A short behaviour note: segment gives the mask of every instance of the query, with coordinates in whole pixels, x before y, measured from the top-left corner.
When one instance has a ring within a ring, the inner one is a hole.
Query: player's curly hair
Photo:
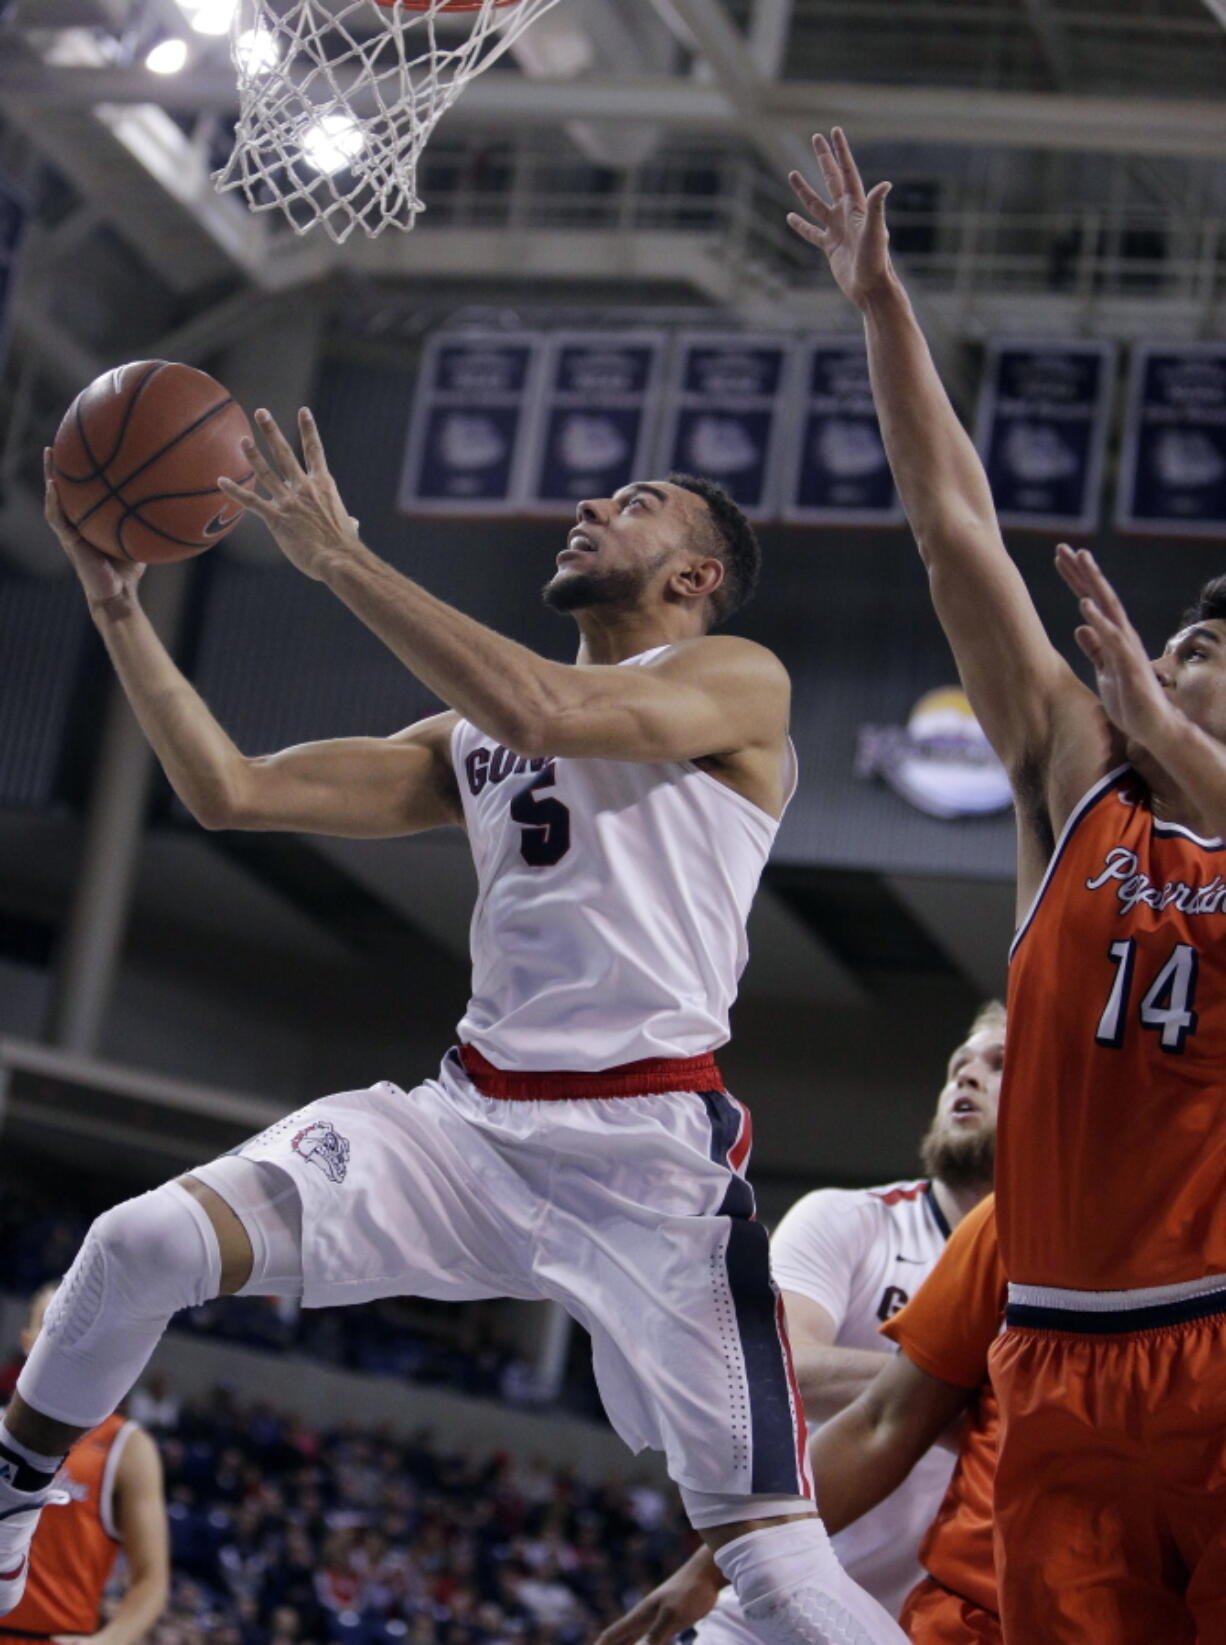
[[[1195,603],[1183,614],[1182,626],[1214,620],[1226,620],[1226,573],[1209,580],[1200,590]]]
[[[667,476],[669,482],[698,496],[707,506],[713,530],[713,548],[725,567],[724,580],[712,598],[713,626],[722,623],[750,600],[757,587],[761,566],[761,551],[755,532],[743,512],[725,488],[715,482],[688,474],[674,472]]]

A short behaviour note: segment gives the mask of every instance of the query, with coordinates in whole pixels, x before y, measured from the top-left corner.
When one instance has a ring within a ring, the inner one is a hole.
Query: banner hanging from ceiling
[[[484,334],[438,333],[426,343],[420,370],[398,503],[401,510],[439,515],[500,514],[520,505],[523,494],[528,425],[540,378],[544,340],[533,332]]]
[[[782,516],[788,522],[855,526],[898,524],[904,517],[893,483],[873,404],[865,347],[860,339],[830,338],[813,340],[801,350],[800,384],[790,419],[792,439],[787,468]]]
[[[791,342],[776,336],[744,334],[725,339],[706,331],[681,332],[676,339],[665,404],[659,463],[660,472],[680,471],[716,481],[728,490],[749,518],[760,519],[778,516],[782,434],[792,390],[794,348]]]
[[[1047,344],[1024,341],[995,341],[989,345],[977,419],[977,445],[986,467],[1001,526],[1084,534],[1098,526],[1105,449],[1116,373],[1116,350],[1112,342],[1084,341]]]
[[[561,331],[546,338],[540,393],[530,427],[525,506],[533,513],[573,516],[579,500],[611,496],[635,478],[646,478],[665,347],[665,335],[660,331],[594,333]]]
[[[1195,536],[1226,535],[1226,344],[1140,344],[1134,350],[1116,510],[1116,524],[1125,531]]]

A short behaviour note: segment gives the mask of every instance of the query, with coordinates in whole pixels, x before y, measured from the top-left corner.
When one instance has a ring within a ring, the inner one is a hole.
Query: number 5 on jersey
[[[535,780],[514,796],[510,808],[511,818],[522,827],[520,850],[525,862],[534,867],[549,867],[555,865],[570,849],[570,811],[556,796],[538,797],[540,791],[554,786],[556,779],[555,767],[551,761]]]
[[[1140,1001],[1139,1015],[1142,1027],[1158,1033],[1160,1046],[1166,1052],[1177,1054],[1183,1052],[1186,1038],[1197,1030],[1197,1015],[1194,1009],[1199,957],[1195,948],[1185,943],[1177,943]],[[1136,953],[1136,939],[1114,941],[1109,947],[1109,959],[1117,968],[1095,1036],[1096,1042],[1105,1047],[1118,1048],[1123,1044],[1133,988]]]

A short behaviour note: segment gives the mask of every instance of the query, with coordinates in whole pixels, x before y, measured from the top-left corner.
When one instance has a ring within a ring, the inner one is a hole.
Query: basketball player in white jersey
[[[997,1104],[1004,1054],[1004,1009],[993,1001],[983,1007],[948,1062],[945,1081],[920,1152],[926,1177],[860,1190],[821,1189],[803,1196],[781,1220],[771,1240],[772,1268],[783,1295],[797,1373],[809,1419],[817,1426],[847,1407],[875,1378],[889,1356],[878,1328],[909,1301],[939,1260],[951,1229],[992,1189]],[[845,1571],[895,1615],[922,1575],[918,1549],[939,1508],[956,1460],[952,1452],[934,1446],[897,1489],[831,1540]],[[659,1645],[695,1624],[694,1645],[756,1645],[762,1636],[746,1619],[738,1600],[704,1549],[603,1634],[596,1645]]]
[[[266,413],[256,415],[273,460],[250,450],[259,489],[222,488],[264,520],[289,562],[336,594],[449,709],[389,739],[345,739],[251,759],[240,754],[160,646],[137,601],[138,568],[101,559],[72,532],[48,480],[48,516],[77,571],[121,682],[177,793],[204,825],[390,836],[453,823],[466,827],[478,871],[472,1000],[437,1076],[408,1093],[388,1082],[322,1099],[186,1178],[111,1210],[95,1224],[57,1297],[0,1432],[0,1607],[14,1604],[39,1503],[65,1447],[128,1391],[174,1311],[222,1293],[297,1295],[310,1307],[409,1293],[448,1300],[504,1296],[557,1299],[591,1332],[597,1376],[611,1420],[632,1448],[663,1448],[692,1518],[771,1645],[865,1645],[902,1638],[891,1618],[842,1573],[813,1507],[802,1412],[761,1226],[743,1172],[749,1149],[749,1115],[725,1090],[714,1061],[744,958],[746,913],[794,781],[787,674],[773,655],[749,641],[707,633],[751,591],[758,555],[749,527],[723,492],[685,477],[628,485],[611,498],[582,503],[546,595],[578,618],[577,665],[551,663],[440,602],[370,552],[336,491],[310,414],[300,416],[304,464]]]

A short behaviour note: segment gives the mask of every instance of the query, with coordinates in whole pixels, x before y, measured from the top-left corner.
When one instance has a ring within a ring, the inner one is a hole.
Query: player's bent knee
[[[68,1347],[84,1338],[108,1309],[128,1319],[165,1320],[182,1308],[196,1305],[217,1295],[220,1276],[220,1254],[216,1234],[204,1209],[173,1182],[114,1207],[94,1221],[77,1257],[51,1303],[44,1327],[50,1338]]]

